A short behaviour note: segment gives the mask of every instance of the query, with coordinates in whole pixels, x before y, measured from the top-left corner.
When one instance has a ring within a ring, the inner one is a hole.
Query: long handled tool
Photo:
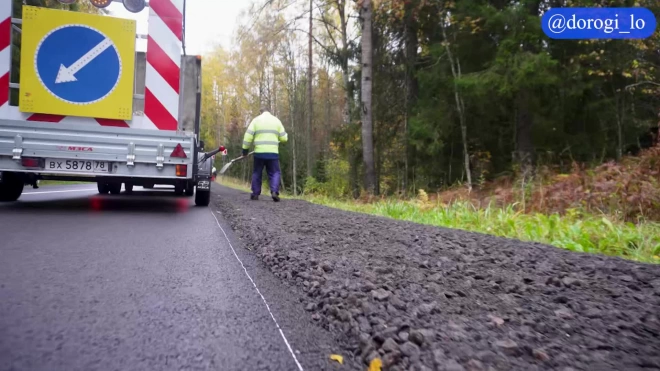
[[[220,175],[224,174],[233,163],[247,157],[248,156],[253,154],[255,152],[251,152],[247,154],[249,155],[239,157],[230,161],[230,162],[224,165],[221,169],[219,173]]]

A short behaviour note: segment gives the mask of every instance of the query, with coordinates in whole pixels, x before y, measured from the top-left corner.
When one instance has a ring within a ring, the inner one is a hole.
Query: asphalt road
[[[309,323],[297,298],[253,257],[241,248],[215,209],[195,207],[192,198],[174,197],[172,191],[147,191],[137,187],[133,195],[99,196],[94,185],[52,186],[26,190],[19,202],[0,205],[0,370],[9,370],[319,370],[336,368],[327,357],[339,348],[331,336]]]

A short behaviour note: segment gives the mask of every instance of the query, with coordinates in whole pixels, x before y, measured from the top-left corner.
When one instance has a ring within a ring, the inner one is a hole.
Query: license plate
[[[200,189],[205,190],[209,189],[209,185],[210,185],[209,181],[199,181],[197,185],[197,188]]]
[[[83,172],[104,173],[108,173],[109,165],[106,161],[83,160],[50,159],[47,159],[45,165],[46,170],[73,172]]]

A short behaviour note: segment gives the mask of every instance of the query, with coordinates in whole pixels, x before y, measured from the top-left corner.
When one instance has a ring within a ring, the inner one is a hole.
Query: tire
[[[117,195],[121,193],[121,189],[122,183],[112,183],[108,185],[109,187],[109,192],[113,195]]]
[[[193,196],[194,192],[194,183],[190,182],[188,183],[187,184],[185,190],[185,194],[188,198],[189,197]]]
[[[200,191],[198,190],[195,194],[195,204],[198,206],[208,206],[210,202],[210,191]]]
[[[109,185],[106,183],[97,182],[97,187],[99,194],[108,194],[110,190]]]
[[[125,183],[124,185],[125,191],[129,193],[133,191],[133,186],[134,188],[133,184]]]
[[[20,197],[23,191],[24,187],[24,182],[21,177],[14,173],[9,173],[5,172],[0,183],[0,202],[12,202],[17,201]]]

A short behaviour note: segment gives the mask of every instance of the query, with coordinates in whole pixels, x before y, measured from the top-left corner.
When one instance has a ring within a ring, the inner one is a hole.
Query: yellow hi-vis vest
[[[288,139],[287,134],[280,120],[268,112],[265,112],[254,118],[250,123],[245,133],[242,149],[249,149],[254,142],[255,148],[254,153],[273,153],[278,154],[279,143],[285,143]]]

